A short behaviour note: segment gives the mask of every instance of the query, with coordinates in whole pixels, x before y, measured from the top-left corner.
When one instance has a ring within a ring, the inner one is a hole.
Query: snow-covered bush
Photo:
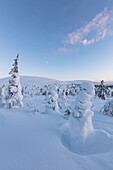
[[[23,105],[22,98],[23,100],[23,98],[21,90],[20,78],[18,72],[19,72],[18,63],[19,57],[19,53],[14,61],[13,67],[9,73],[11,75],[12,79],[10,81],[9,79],[8,92],[6,104],[8,108],[18,107]]]
[[[3,85],[0,89],[0,102],[1,104],[5,104],[5,96],[4,92],[5,88],[5,85]]]
[[[113,116],[113,98],[112,100],[108,100],[105,104],[101,109],[101,111],[103,114]]]
[[[36,95],[39,96],[40,94],[40,90],[38,86],[36,89]]]
[[[66,99],[65,90],[61,89],[59,90],[58,99],[58,105],[60,109],[61,109],[65,108],[66,104]]]
[[[35,102],[31,101],[27,101],[26,105],[25,103],[25,108],[26,108],[28,112],[30,112],[34,113],[39,112],[38,106],[37,106]]]
[[[110,97],[113,97],[113,88],[110,88]]]
[[[69,92],[69,93],[71,96],[75,96],[76,95],[75,88],[72,87]]]
[[[90,110],[90,108],[92,104],[90,101],[91,97],[94,96],[94,87],[91,83],[87,82],[84,82],[81,87],[81,89],[78,94],[76,98],[75,102],[71,108],[71,113],[69,121],[69,124],[70,134],[73,139],[76,139],[85,140],[90,133],[94,131],[93,130],[92,117],[94,113]]]
[[[46,102],[45,111],[47,111],[48,112],[53,110],[57,112],[59,111],[58,103],[57,99],[58,100],[57,86],[55,85],[54,85],[50,87],[48,91],[48,93],[46,97]]]

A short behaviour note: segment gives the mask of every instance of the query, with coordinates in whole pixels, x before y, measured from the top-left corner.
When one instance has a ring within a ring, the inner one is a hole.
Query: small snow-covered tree
[[[0,89],[0,100],[2,104],[5,104],[5,96],[4,92],[5,88],[5,85],[3,85]]]
[[[59,91],[58,98],[58,105],[60,109],[61,109],[65,108],[66,104],[66,99],[65,90],[64,89],[60,89]]]
[[[113,99],[106,101],[105,105],[101,108],[101,111],[103,114],[113,116]]]
[[[8,90],[7,103],[7,107],[10,108],[22,106],[23,104],[22,100],[23,98],[21,91],[21,87],[19,73],[18,61],[19,59],[19,53],[14,61],[13,67],[9,73],[10,76],[11,74],[11,80],[9,80]]]
[[[47,109],[44,109],[48,112],[53,110],[54,111],[59,112],[58,102],[57,99],[58,101],[57,87],[58,86],[54,85],[50,87],[48,91],[48,93],[46,97],[46,104],[45,108]]]
[[[36,89],[36,95],[39,96],[40,94],[40,88],[38,86]]]
[[[96,95],[103,100],[105,100],[107,94],[107,90],[105,85],[104,84],[104,80],[102,80],[101,83],[96,90]]]
[[[75,102],[71,108],[71,113],[69,121],[69,124],[70,134],[73,139],[78,140],[76,139],[84,141],[91,132],[93,132],[93,130],[92,117],[94,113],[90,110],[90,108],[92,104],[90,101],[91,97],[94,96],[94,87],[91,83],[87,82],[83,82],[81,89],[78,94],[76,98]]]
[[[47,95],[48,86],[47,88],[46,84],[43,88],[42,96],[43,95]]]
[[[76,94],[75,88],[73,87],[72,87],[69,92],[69,93],[71,96],[75,96]]]

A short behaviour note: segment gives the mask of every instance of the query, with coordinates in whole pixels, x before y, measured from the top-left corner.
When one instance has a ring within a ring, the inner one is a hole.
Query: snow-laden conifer
[[[90,100],[93,95],[94,97],[94,87],[91,83],[87,82],[84,82],[82,85],[81,89],[78,94],[76,98],[75,102],[71,108],[72,110],[69,121],[69,124],[70,134],[73,139],[84,140],[85,140],[90,133],[94,131],[93,130],[92,117],[94,113],[90,110],[90,108],[92,104]]]
[[[101,111],[103,114],[113,116],[113,99],[106,101],[105,105],[101,108]]]
[[[4,93],[5,89],[5,85],[3,85],[0,89],[0,102],[1,104],[5,104],[5,94]]]
[[[107,93],[107,89],[105,85],[104,84],[104,80],[102,80],[100,85],[98,87],[96,91],[96,95],[103,100],[107,99],[106,98]]]
[[[23,105],[22,98],[23,100],[23,97],[21,91],[21,87],[19,73],[18,61],[19,59],[19,53],[14,61],[13,67],[9,73],[9,74],[11,77],[10,81],[9,79],[8,91],[7,102],[7,106],[8,108],[19,107]]]
[[[59,110],[58,103],[57,99],[58,100],[57,86],[55,85],[51,86],[50,85],[47,96],[46,97],[46,110],[47,112],[51,111],[55,111],[58,112]]]
[[[61,88],[60,88],[58,96],[58,105],[60,109],[64,109],[66,105],[66,99],[65,90]]]

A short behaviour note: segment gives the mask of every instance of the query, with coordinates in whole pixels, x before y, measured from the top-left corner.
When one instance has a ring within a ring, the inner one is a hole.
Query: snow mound
[[[85,141],[75,140],[74,140],[71,138],[68,126],[68,124],[65,124],[62,129],[63,129],[62,132],[63,132],[61,137],[61,141],[64,146],[70,151],[76,154],[81,155],[90,155],[99,154],[107,152],[111,150],[113,150],[113,136],[106,132],[107,131],[101,130],[94,130],[94,132],[89,135]]]

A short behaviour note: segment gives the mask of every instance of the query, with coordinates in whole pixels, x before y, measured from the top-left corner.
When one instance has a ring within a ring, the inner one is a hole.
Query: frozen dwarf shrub
[[[69,121],[69,125],[70,133],[71,137],[76,140],[85,140],[90,133],[92,133],[94,128],[93,129],[92,118],[94,113],[90,110],[92,104],[90,100],[94,95],[94,87],[91,83],[87,82],[84,82],[81,87],[81,89],[78,94],[75,100],[75,102],[71,108],[71,113]]]
[[[6,103],[8,108],[19,107],[23,105],[22,101],[23,97],[21,90],[21,86],[20,82],[19,71],[18,63],[19,57],[19,53],[14,61],[13,67],[9,73],[11,76],[11,80],[9,80],[8,90],[7,101]]]
[[[58,96],[58,105],[60,109],[64,109],[66,105],[66,99],[65,90],[64,90],[61,88],[60,88]]]
[[[48,112],[53,110],[54,111],[58,112],[59,110],[58,103],[57,99],[58,100],[57,86],[55,85],[54,85],[50,87],[48,91],[48,93],[46,97],[46,103],[45,110]]]
[[[105,104],[101,109],[101,111],[103,114],[113,116],[113,100],[108,100]]]

